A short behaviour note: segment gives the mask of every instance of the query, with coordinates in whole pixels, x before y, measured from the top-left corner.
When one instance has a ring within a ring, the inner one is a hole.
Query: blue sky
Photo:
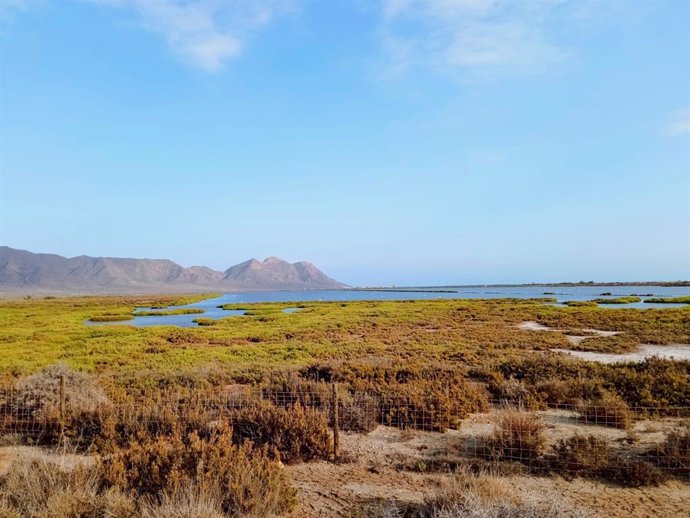
[[[682,0],[611,1],[501,0],[0,0],[0,244],[52,253],[170,258],[184,265],[205,264],[220,270],[250,257],[279,256],[289,260],[310,260],[334,277],[351,284],[434,284],[574,280],[669,280],[690,277],[690,2]]]

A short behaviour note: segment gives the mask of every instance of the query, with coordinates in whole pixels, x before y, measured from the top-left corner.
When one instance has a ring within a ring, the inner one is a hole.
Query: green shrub
[[[562,303],[570,307],[597,307],[598,305],[596,301],[592,300],[593,301],[566,301]]]
[[[112,322],[134,320],[134,315],[127,314],[129,315],[100,315],[89,318],[89,321],[94,322]]]
[[[187,315],[185,314],[201,314],[205,313],[205,309],[195,308],[179,308],[181,309],[167,310],[143,310],[133,313],[133,316],[137,317],[158,316]]]
[[[610,298],[606,299],[602,298],[597,298],[592,301],[598,304],[623,304],[638,303],[642,301],[641,297],[633,296],[622,296],[624,297]]]
[[[665,303],[674,304],[690,304],[690,296],[680,296],[678,297],[660,297],[648,298],[643,301],[646,303],[657,303],[661,304]]]

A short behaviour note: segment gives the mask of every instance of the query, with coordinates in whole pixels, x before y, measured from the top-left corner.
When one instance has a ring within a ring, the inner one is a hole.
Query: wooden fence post
[[[332,385],[332,409],[333,431],[333,448],[334,460],[338,460],[339,440],[339,414],[337,390],[337,383],[334,382]]]
[[[65,417],[65,403],[66,399],[65,388],[65,377],[62,373],[59,378],[59,411],[60,427],[60,431],[61,437],[64,437]]]

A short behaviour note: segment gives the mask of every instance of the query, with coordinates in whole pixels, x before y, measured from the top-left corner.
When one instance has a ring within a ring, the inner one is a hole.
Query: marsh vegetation
[[[242,304],[227,306],[229,310],[245,309],[245,317],[214,320],[195,328],[88,327],[82,323],[93,315],[127,315],[136,307],[150,307],[174,301],[166,297],[91,297],[65,299],[0,301],[3,353],[0,359],[0,382],[10,396],[0,401],[0,416],[23,416],[21,421],[1,421],[21,445],[69,446],[75,453],[98,459],[96,471],[89,471],[87,480],[95,480],[91,501],[102,510],[116,502],[131,509],[129,516],[148,516],[176,506],[208,504],[212,516],[279,514],[304,504],[304,492],[295,495],[288,473],[299,473],[301,463],[333,459],[332,383],[338,383],[339,429],[361,442],[384,427],[454,437],[451,432],[465,429],[475,416],[488,416],[492,424],[489,432],[439,449],[453,467],[465,462],[467,452],[475,453],[472,462],[520,464],[524,469],[602,478],[628,485],[659,484],[668,476],[685,477],[689,466],[686,430],[678,422],[677,407],[690,407],[690,362],[652,359],[636,364],[606,365],[582,361],[551,350],[573,347],[570,335],[582,337],[581,348],[615,352],[644,344],[690,343],[690,311],[686,309],[618,310],[545,304],[542,300],[459,300]],[[605,434],[643,434],[638,424],[650,420],[668,430],[643,446],[628,448]],[[568,408],[566,430],[583,428],[581,436],[553,438],[543,424],[553,408]],[[5,504],[25,516],[10,479],[0,485]],[[39,467],[26,465],[25,477],[42,477]],[[512,411],[496,409],[499,401],[516,402]],[[64,380],[66,399],[59,400],[60,379]],[[593,440],[584,433],[587,428],[599,431]],[[427,471],[436,456],[422,459]],[[155,476],[142,468],[157,465]],[[68,489],[85,481],[63,482]],[[299,307],[300,311],[287,315],[284,309]],[[367,452],[356,462],[367,462]]]

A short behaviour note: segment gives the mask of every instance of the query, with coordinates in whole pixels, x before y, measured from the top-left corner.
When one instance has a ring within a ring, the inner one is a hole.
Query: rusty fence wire
[[[565,469],[588,469],[615,456],[622,462],[642,461],[666,472],[690,474],[690,407],[601,405],[595,403],[567,404],[532,404],[522,401],[497,400],[481,403],[479,411],[469,412],[467,403],[429,397],[421,398],[352,391],[325,384],[323,390],[283,391],[241,386],[234,386],[210,395],[175,390],[138,399],[112,397],[102,401],[90,401],[86,395],[69,393],[62,383],[56,383],[53,391],[37,395],[14,389],[0,389],[0,436],[13,435],[23,440],[48,444],[78,428],[81,435],[95,434],[106,420],[116,424],[133,423],[165,434],[165,424],[173,421],[185,423],[186,428],[207,429],[215,423],[226,422],[231,425],[239,419],[251,419],[252,413],[267,408],[278,408],[288,412],[308,412],[320,414],[332,431],[336,457],[341,436],[353,433],[369,433],[381,426],[432,434],[446,434],[448,451],[439,453],[440,457],[452,455],[468,459],[515,461],[537,468],[554,468],[545,460],[559,456]]]

